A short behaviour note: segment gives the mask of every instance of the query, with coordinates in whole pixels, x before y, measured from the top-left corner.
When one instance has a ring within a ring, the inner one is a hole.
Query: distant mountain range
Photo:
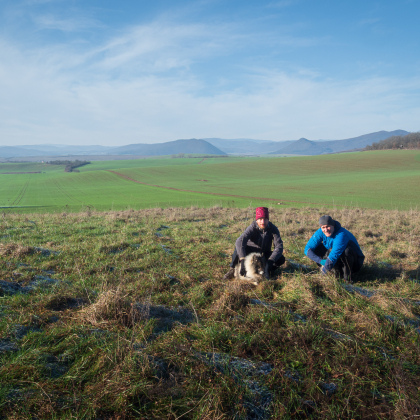
[[[223,155],[229,154],[242,155],[264,155],[271,154],[294,155],[316,155],[361,149],[371,144],[388,138],[392,136],[401,136],[409,133],[403,130],[396,130],[391,132],[381,131],[343,140],[321,140],[313,141],[303,138],[298,140],[282,141],[277,142],[273,141],[241,138],[235,139],[208,138],[200,139],[177,140],[163,143],[149,144],[140,143],[116,147],[109,147],[97,145],[79,146],[42,144],[38,145],[10,146],[0,146],[0,158],[12,159],[10,158],[39,157],[46,158],[56,156],[84,156],[91,155],[104,156],[105,161],[107,155],[121,155],[154,156],[169,155],[182,153],[187,154],[200,154]]]
[[[285,147],[294,142],[295,141],[282,141],[278,142],[265,140],[245,139],[240,138],[236,139],[207,138],[202,139],[208,142],[229,154],[267,154],[274,151],[279,149],[279,147]]]
[[[392,136],[399,136],[408,134],[408,132],[403,130],[396,130],[391,132],[383,131],[367,134],[358,137],[341,140],[319,141],[313,141],[303,138],[269,153],[270,154],[283,154],[306,155],[315,155],[333,153],[361,149],[375,142],[386,139]]]
[[[112,149],[112,154],[153,156],[164,155],[169,155],[182,153],[189,154],[199,154],[222,155],[226,155],[227,153],[217,148],[217,147],[206,141],[201,139],[190,139],[186,140],[178,140],[169,142],[153,144],[133,144]]]
[[[20,146],[16,147],[6,146],[0,147],[0,158],[42,157],[46,158],[54,156],[77,156],[100,155],[105,157],[108,155],[123,155],[152,156],[169,155],[182,153],[187,154],[227,155],[227,153],[219,149],[207,141],[200,139],[190,139],[188,140],[178,140],[169,142],[153,144],[134,144],[118,147],[92,146],[69,146],[47,145]]]
[[[13,147],[14,146],[0,146],[0,157],[4,158],[41,156],[39,157],[54,156],[79,155],[104,155],[109,153],[115,147],[97,146],[82,146],[60,145],[49,145],[42,144],[38,145],[21,145]]]

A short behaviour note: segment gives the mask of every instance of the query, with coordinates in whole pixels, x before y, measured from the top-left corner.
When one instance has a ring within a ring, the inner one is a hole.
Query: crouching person
[[[342,227],[339,222],[332,219],[331,216],[325,215],[319,219],[320,230],[319,228],[310,239],[307,244],[304,251],[306,256],[318,264],[321,268],[321,272],[325,274],[333,270],[337,277],[341,277],[346,281],[351,281],[352,274],[360,270],[363,264],[365,258],[355,237],[347,230]],[[330,250],[329,254],[327,255],[328,250]]]
[[[229,271],[224,276],[224,280],[232,279],[235,275],[235,266],[240,262],[241,266],[240,271],[240,276],[245,277],[247,273],[245,261],[246,256],[252,253],[262,253],[266,260],[265,269],[265,278],[269,278],[275,269],[284,264],[285,258],[283,255],[283,243],[278,228],[269,221],[269,212],[267,207],[258,207],[256,210],[256,219],[244,232],[236,241],[235,245],[235,249],[233,253]],[[271,249],[274,242],[274,250]]]

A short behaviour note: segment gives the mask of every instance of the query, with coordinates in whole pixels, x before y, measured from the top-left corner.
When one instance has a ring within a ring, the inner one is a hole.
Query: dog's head
[[[255,271],[261,275],[263,275],[265,271],[265,264],[266,264],[264,256],[261,254],[255,254],[252,259],[252,263],[255,268]]]

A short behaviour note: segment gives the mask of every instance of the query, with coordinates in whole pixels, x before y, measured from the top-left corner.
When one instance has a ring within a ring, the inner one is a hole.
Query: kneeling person
[[[269,221],[269,212],[267,207],[258,207],[256,210],[256,219],[244,232],[236,241],[235,245],[235,249],[233,253],[229,271],[225,274],[224,279],[232,279],[235,275],[235,267],[240,260],[241,266],[240,275],[246,277],[245,257],[252,253],[259,253],[263,254],[266,260],[265,273],[265,277],[268,279],[274,270],[281,266],[285,261],[283,254],[283,243],[278,228]],[[274,251],[270,250],[274,241]]]
[[[339,222],[332,219],[331,216],[325,215],[320,218],[319,223],[320,227],[309,240],[304,250],[305,255],[322,267],[321,271],[324,274],[334,269],[336,274],[343,277],[345,281],[351,280],[351,274],[359,271],[363,264],[365,258],[355,237],[347,230],[343,228]],[[331,250],[327,257],[326,256],[327,250]]]

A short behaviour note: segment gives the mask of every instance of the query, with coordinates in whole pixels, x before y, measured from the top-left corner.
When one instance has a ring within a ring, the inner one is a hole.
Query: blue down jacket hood
[[[342,227],[338,221],[335,221],[334,230],[333,234],[329,238],[323,233],[321,227],[316,231],[310,239],[307,244],[304,251],[305,255],[314,261],[320,264],[322,258],[321,258],[312,251],[322,243],[327,250],[331,249],[323,269],[324,274],[333,268],[339,258],[348,246],[355,251],[359,259],[364,260],[364,256],[356,239],[349,231]]]

